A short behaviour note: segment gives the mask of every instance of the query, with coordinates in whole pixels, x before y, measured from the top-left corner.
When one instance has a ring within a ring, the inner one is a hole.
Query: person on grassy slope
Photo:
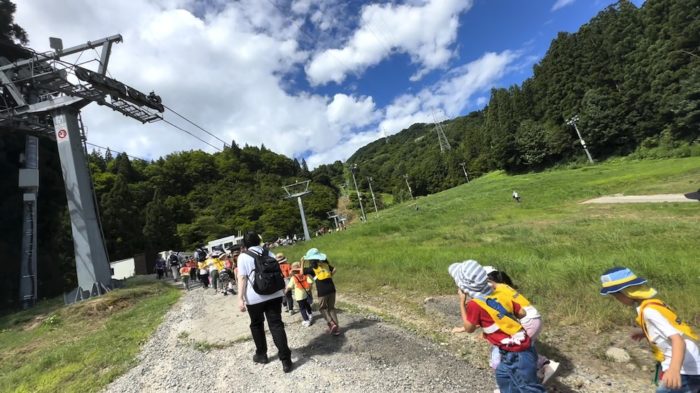
[[[289,282],[286,287],[286,294],[293,294],[293,297],[298,303],[303,320],[302,325],[306,327],[310,326],[312,323],[312,311],[311,306],[308,301],[312,288],[313,280],[310,276],[303,274],[303,270],[300,262],[294,262],[291,266],[291,274]]]
[[[637,315],[636,322],[641,327],[632,331],[631,338],[637,341],[646,338],[651,347],[654,357],[657,362],[656,374],[654,379],[658,386],[656,393],[700,393],[700,351],[697,344],[698,336],[688,324],[681,320],[671,308],[656,297],[657,291],[647,285],[647,281],[641,277],[637,277],[630,269],[622,267],[615,267],[606,271],[601,277],[601,295],[610,295],[625,306],[636,307]]]
[[[520,293],[510,277],[506,273],[491,266],[485,266],[484,268],[487,273],[488,279],[491,284],[494,288],[499,287],[504,291],[509,293],[514,302],[518,303],[526,312],[526,316],[520,319],[521,324],[532,341],[535,346],[535,341],[542,329],[542,325],[541,316],[536,308]],[[554,374],[557,370],[559,366],[558,362],[551,361],[544,356],[538,354],[537,363],[538,377],[543,384],[547,382]],[[494,346],[492,351],[491,360],[491,367],[495,370],[500,362],[500,354],[497,347]]]
[[[338,322],[337,313],[335,308],[336,290],[332,277],[337,270],[327,261],[327,256],[315,248],[310,248],[304,256],[302,260],[311,262],[311,267],[304,269],[304,273],[313,277],[315,281],[316,285],[320,311],[327,323],[328,327],[328,332],[336,336],[340,334],[340,330]]]
[[[491,344],[498,347],[501,358],[495,372],[497,385],[502,393],[542,393],[547,392],[537,379],[537,354],[531,339],[521,324],[519,319],[527,316],[525,311],[504,289],[489,285],[487,272],[477,261],[468,260],[463,262],[451,264],[448,269],[458,288],[459,304],[465,332],[473,333],[478,327],[482,328],[484,338]]]

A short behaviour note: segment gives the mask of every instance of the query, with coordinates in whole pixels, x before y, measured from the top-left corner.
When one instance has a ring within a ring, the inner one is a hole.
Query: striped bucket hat
[[[605,272],[601,277],[601,283],[602,287],[600,290],[600,295],[607,295],[619,292],[626,288],[646,284],[647,280],[636,276],[630,269],[622,267],[613,267]]]
[[[463,262],[451,264],[448,269],[449,274],[452,276],[457,286],[464,292],[473,298],[477,298],[490,295],[493,291],[493,288],[488,284],[486,271],[476,260],[468,260]]]

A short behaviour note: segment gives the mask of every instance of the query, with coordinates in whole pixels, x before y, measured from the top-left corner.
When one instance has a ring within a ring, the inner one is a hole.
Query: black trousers
[[[268,325],[274,343],[278,350],[278,355],[280,360],[291,360],[291,352],[288,346],[286,333],[284,329],[284,324],[282,320],[281,313],[282,297],[256,304],[248,305],[246,307],[251,320],[250,325],[251,334],[253,338],[256,348],[256,355],[267,355],[267,345],[264,328],[264,322],[266,318]]]

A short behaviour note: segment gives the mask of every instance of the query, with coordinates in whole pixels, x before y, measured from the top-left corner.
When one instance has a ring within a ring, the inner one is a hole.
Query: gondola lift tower
[[[11,59],[0,55],[0,78],[3,100],[0,104],[0,132],[27,132],[24,173],[20,176],[20,185],[25,191],[24,224],[20,289],[20,300],[24,308],[32,306],[37,301],[36,246],[36,192],[38,188],[38,145],[31,135],[47,136],[56,140],[66,192],[76,261],[78,287],[64,297],[66,304],[103,294],[112,289],[111,274],[91,178],[87,163],[85,141],[80,115],[81,108],[93,102],[105,106],[144,123],[161,120],[164,108],[159,97],[153,93],[147,95],[108,76],[107,69],[113,44],[123,42],[120,34],[64,49],[61,39],[50,37],[50,45],[53,51],[42,53],[18,46],[11,48],[14,54]],[[93,70],[65,61],[65,57],[96,49],[100,50],[97,69]]]

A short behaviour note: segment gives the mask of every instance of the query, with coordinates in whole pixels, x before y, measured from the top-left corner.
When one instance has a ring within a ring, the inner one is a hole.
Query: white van
[[[231,250],[234,245],[242,246],[243,242],[243,236],[237,236],[233,235],[230,236],[214,240],[207,243],[206,248],[208,252],[212,252],[215,247],[223,251],[227,251]]]

